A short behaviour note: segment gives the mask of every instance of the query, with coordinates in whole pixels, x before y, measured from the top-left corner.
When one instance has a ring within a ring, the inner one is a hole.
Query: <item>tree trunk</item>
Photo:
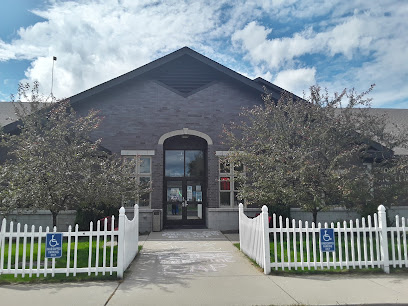
[[[313,221],[315,225],[316,227],[317,225],[317,215],[318,211],[319,210],[315,209],[312,211],[313,217]]]
[[[52,211],[51,211],[53,219],[53,227],[56,226],[57,226],[57,218],[58,212]]]

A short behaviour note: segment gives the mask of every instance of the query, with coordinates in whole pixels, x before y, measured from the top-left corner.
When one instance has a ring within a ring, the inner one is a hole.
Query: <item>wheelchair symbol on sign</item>
[[[52,235],[52,237],[49,242],[49,246],[52,247],[54,247],[59,246],[58,241],[53,237],[56,235]]]
[[[324,234],[323,237],[322,237],[325,242],[331,241],[332,239],[332,238],[328,233],[327,235],[327,230],[324,230]]]

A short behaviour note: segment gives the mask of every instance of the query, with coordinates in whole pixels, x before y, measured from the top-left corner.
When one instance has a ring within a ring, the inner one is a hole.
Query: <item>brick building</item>
[[[197,226],[223,230],[238,230],[238,212],[234,179],[234,172],[240,165],[232,165],[227,168],[220,165],[220,157],[227,154],[228,149],[220,139],[224,125],[236,118],[243,107],[249,107],[261,102],[265,85],[277,100],[280,96],[282,89],[260,78],[252,80],[186,47],[185,47],[126,74],[71,97],[71,104],[79,114],[85,114],[91,109],[98,109],[104,118],[103,123],[94,135],[95,139],[102,138],[102,146],[126,159],[137,159],[137,168],[134,176],[139,182],[151,185],[152,192],[138,199],[125,199],[130,214],[132,204],[136,202],[140,205],[141,232],[161,229],[165,227]],[[247,209],[249,213],[256,213],[258,209]],[[13,129],[13,123],[7,125],[5,129]]]
[[[104,120],[95,137],[102,138],[102,145],[114,153],[139,160],[135,176],[141,182],[151,182],[152,193],[139,199],[129,199],[128,205],[138,201],[144,214],[140,220],[148,222],[160,214],[161,226],[205,226],[209,228],[228,229],[237,229],[237,203],[234,190],[233,174],[234,166],[227,170],[219,167],[219,156],[225,155],[228,148],[221,144],[222,125],[236,118],[242,107],[250,107],[257,103],[262,103],[263,86],[269,83],[261,79],[251,80],[225,67],[186,47],[119,77],[72,97],[70,101],[79,114],[85,114],[90,108],[99,109]],[[272,90],[279,98],[281,89],[270,84]]]

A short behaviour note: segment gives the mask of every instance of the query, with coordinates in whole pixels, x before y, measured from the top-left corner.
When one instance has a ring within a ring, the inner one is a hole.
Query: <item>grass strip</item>
[[[0,274],[0,285],[8,284],[25,283],[33,284],[38,283],[51,283],[72,282],[95,281],[108,281],[117,280],[117,273],[113,272],[111,276],[109,270],[102,276],[102,272],[98,272],[98,275],[85,273],[78,273],[74,277],[72,273],[68,276],[64,273],[55,273],[54,277],[51,276],[51,270],[52,262],[50,258],[48,261],[48,266],[49,270],[46,277],[42,273],[38,278],[35,271],[31,277],[29,277],[28,270],[30,255],[27,251],[26,260],[26,273],[24,277],[20,274],[14,277],[14,274]],[[89,238],[80,238],[78,242],[77,251],[77,268],[81,268],[88,267],[89,247]],[[63,257],[55,259],[55,268],[66,268],[67,260],[67,243],[63,243]],[[36,268],[37,264],[38,243],[34,244],[33,268]],[[92,266],[95,266],[96,256],[96,241],[93,241],[92,246]],[[107,245],[106,250],[106,266],[108,267],[110,263],[111,246]],[[13,244],[11,260],[11,268],[14,268],[16,247],[15,240]],[[99,261],[98,266],[102,267],[103,251],[103,244],[101,242],[99,248]],[[74,246],[72,242],[71,246],[70,259],[70,267],[73,267],[74,257]],[[20,241],[19,252],[19,268],[22,268],[22,249],[23,247]],[[8,246],[6,243],[5,252],[4,268],[7,269],[8,255]],[[45,247],[42,243],[41,254],[41,266],[43,268],[45,252]],[[117,266],[117,247],[115,247],[113,254],[113,266]],[[27,250],[30,250],[30,245],[27,243]],[[143,248],[140,244],[138,247],[139,251]]]
[[[379,268],[365,268],[347,269],[338,267],[334,269],[335,268],[329,268],[331,269],[325,268],[321,269],[321,268],[316,269],[312,267],[309,270],[306,266],[303,271],[300,267],[296,269],[292,267],[290,271],[287,267],[284,271],[279,268],[279,270],[271,269],[271,274],[274,275],[319,275],[317,274],[324,275],[339,275],[348,274],[352,275],[354,274],[358,275],[377,274],[382,274],[384,273],[383,269]],[[390,267],[390,273],[401,273],[408,274],[408,269],[404,268],[396,268]],[[246,255],[245,255],[251,263],[253,263],[260,271],[264,271],[256,262],[256,261]],[[240,250],[240,244],[235,242],[234,246]],[[271,250],[273,246],[271,242]]]

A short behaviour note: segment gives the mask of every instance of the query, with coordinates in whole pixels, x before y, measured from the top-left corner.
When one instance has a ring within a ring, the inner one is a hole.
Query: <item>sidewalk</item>
[[[363,304],[408,303],[408,275],[346,275],[296,276],[296,277],[265,275],[246,258],[231,242],[238,241],[238,234],[224,235],[217,231],[205,230],[176,230],[150,234],[144,245],[141,253],[125,275],[125,279],[107,305],[251,305],[314,305]]]
[[[239,240],[237,234],[224,235],[218,231],[206,230],[174,230],[154,233],[139,238],[143,249],[126,273],[123,281],[25,285],[0,285],[0,305],[101,305],[267,305],[295,305],[382,304],[408,304],[408,274],[343,275],[283,276],[265,275],[246,258],[231,242]]]

